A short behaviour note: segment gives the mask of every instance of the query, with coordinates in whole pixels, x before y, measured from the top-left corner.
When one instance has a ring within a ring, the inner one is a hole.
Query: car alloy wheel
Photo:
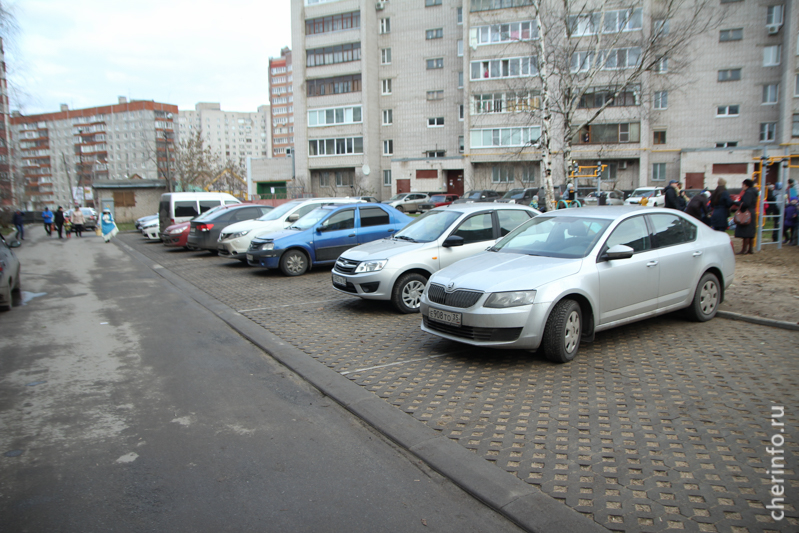
[[[394,287],[392,293],[392,303],[400,312],[408,314],[419,312],[421,297],[428,279],[421,274],[412,272],[405,274],[399,278]]]

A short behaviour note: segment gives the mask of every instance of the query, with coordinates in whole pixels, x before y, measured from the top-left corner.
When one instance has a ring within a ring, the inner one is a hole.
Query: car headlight
[[[274,243],[273,241],[262,244],[260,247],[261,250],[273,250],[274,248]]]
[[[484,307],[493,308],[502,308],[513,307],[532,304],[535,297],[536,291],[532,290],[533,291],[516,291],[496,293],[492,293],[485,302]]]
[[[233,233],[227,236],[228,239],[235,239],[239,238],[248,234],[251,230],[244,230],[246,231],[242,231],[234,233]]]
[[[388,260],[379,260],[375,261],[365,261],[359,264],[356,268],[355,273],[359,273],[376,272],[382,270],[386,264]]]
[[[187,227],[181,228],[177,228],[173,229],[168,232],[170,234],[179,234],[184,232],[188,230],[188,225]]]

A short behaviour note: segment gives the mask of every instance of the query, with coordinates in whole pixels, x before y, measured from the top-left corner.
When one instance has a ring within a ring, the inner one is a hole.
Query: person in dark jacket
[[[751,222],[745,225],[736,224],[735,237],[742,239],[742,248],[739,254],[753,254],[753,241],[755,236],[756,226],[756,208],[758,195],[758,191],[754,187],[754,183],[750,178],[743,181],[741,200],[737,204],[742,212],[749,212],[751,215]]]
[[[54,216],[54,221],[58,236],[59,239],[62,239],[63,237],[64,214],[63,207],[59,206]]]
[[[686,213],[703,222],[709,225],[708,210],[707,201],[710,195],[706,190],[694,196],[690,201],[689,201],[685,210]]]
[[[711,218],[711,226],[714,230],[721,231],[726,231],[729,225],[729,210],[733,203],[731,198],[726,188],[726,181],[723,179],[718,179],[718,185],[711,195],[710,202],[710,206],[712,211]]]
[[[12,221],[15,227],[17,232],[16,236],[18,240],[24,240],[24,216],[21,210],[16,210],[12,218]]]
[[[664,207],[679,210],[681,210],[678,192],[677,190],[678,182],[675,180],[671,180],[665,190],[665,194]]]
[[[785,206],[785,211],[783,233],[783,244],[791,245],[795,245],[797,226],[799,226],[799,217],[797,214],[797,200],[795,200]]]

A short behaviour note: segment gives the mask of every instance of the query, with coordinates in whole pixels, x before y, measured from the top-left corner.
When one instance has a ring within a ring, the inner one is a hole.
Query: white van
[[[158,235],[162,234],[168,226],[187,221],[200,214],[205,212],[214,207],[221,205],[228,205],[241,203],[238,199],[228,193],[208,192],[178,192],[174,193],[165,193],[161,195],[159,207],[159,224]]]

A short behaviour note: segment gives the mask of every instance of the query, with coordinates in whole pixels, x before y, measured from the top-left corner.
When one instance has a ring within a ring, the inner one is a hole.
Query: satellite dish
[[[368,164],[364,164],[362,167],[362,172],[364,176],[368,176],[370,174],[371,170]]]

